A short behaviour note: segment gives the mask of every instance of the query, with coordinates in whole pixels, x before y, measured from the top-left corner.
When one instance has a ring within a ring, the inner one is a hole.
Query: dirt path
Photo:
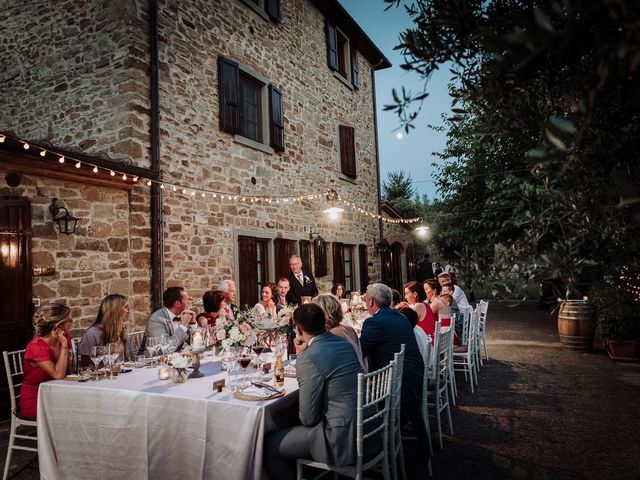
[[[445,436],[445,451],[436,451],[434,457],[434,478],[513,479],[640,479],[640,364],[613,362],[602,349],[589,353],[579,353],[567,350],[559,343],[555,321],[532,303],[512,308],[491,303],[488,315],[489,354],[491,359],[480,371],[478,390],[473,395],[462,378],[457,381],[461,391],[453,417],[455,436]]]

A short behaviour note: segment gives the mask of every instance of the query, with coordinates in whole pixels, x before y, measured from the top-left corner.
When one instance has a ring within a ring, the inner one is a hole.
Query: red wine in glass
[[[264,351],[265,347],[263,346],[253,346],[252,348],[254,353],[258,356],[260,356],[263,351]]]
[[[251,361],[251,357],[241,357],[239,360],[240,366],[245,370]]]

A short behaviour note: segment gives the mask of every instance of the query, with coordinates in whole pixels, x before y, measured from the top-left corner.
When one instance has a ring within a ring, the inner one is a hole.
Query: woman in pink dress
[[[40,383],[51,380],[64,378],[70,366],[71,359],[68,340],[65,331],[70,327],[72,320],[70,309],[65,305],[53,303],[41,306],[34,315],[33,322],[35,330],[35,335],[26,348],[23,367],[24,371],[23,382],[20,393],[20,413],[22,417],[35,420],[37,411],[37,397]]]

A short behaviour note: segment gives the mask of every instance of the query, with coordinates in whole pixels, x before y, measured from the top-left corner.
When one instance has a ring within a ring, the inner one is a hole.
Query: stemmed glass
[[[248,349],[242,348],[240,354],[238,358],[238,362],[243,371],[243,376],[241,384],[240,383],[239,388],[243,389],[248,387],[250,383],[247,377],[246,368],[251,362],[252,358]]]
[[[109,355],[110,371],[110,379],[114,379],[118,373],[120,362],[119,360],[123,350],[122,348],[122,344],[115,342],[108,345]]]
[[[261,359],[261,355],[265,348],[265,347],[261,340],[258,339],[252,347],[252,349],[256,356],[254,360],[254,364],[255,364],[258,370],[256,376],[260,381],[262,378],[262,368],[263,360]]]
[[[159,337],[147,337],[146,347],[151,355],[151,360],[150,367],[154,368],[154,359],[157,354],[159,349],[161,348],[160,341]]]
[[[98,377],[98,371],[100,363],[103,361],[104,355],[104,351],[105,347],[100,345],[92,347],[91,353],[90,357],[95,367],[96,373],[96,380]]]

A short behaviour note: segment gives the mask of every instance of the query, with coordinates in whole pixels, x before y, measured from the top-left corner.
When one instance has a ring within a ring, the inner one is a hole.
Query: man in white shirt
[[[236,293],[237,291],[235,282],[232,280],[226,279],[221,281],[220,285],[218,286],[218,290],[222,292],[224,296],[226,315],[229,320],[234,320],[239,312],[238,306],[234,304],[236,297]]]
[[[461,313],[467,310],[470,306],[465,293],[458,285],[454,285],[453,297],[456,302],[459,309]],[[438,277],[438,281],[441,286],[451,282],[450,275],[446,273],[441,273]]]

